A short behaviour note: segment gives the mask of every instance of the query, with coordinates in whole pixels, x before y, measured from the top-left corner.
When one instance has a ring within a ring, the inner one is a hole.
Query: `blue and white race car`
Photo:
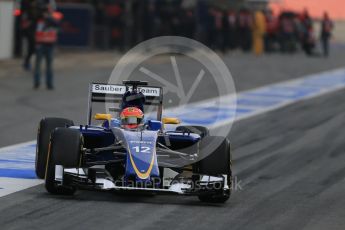
[[[157,194],[177,194],[198,196],[201,201],[208,202],[223,203],[230,198],[232,177],[230,147],[229,140],[223,137],[210,136],[208,128],[199,126],[178,126],[181,122],[176,118],[162,118],[163,91],[161,87],[147,86],[147,82],[135,81],[124,81],[122,85],[95,83],[90,84],[88,121],[87,125],[75,126],[72,120],[60,118],[45,118],[40,121],[37,138],[36,165],[36,173],[39,178],[45,179],[45,186],[48,192],[54,194],[73,195],[78,188],[123,191],[133,191]],[[93,114],[93,103],[109,103],[115,106],[107,109],[109,113]],[[144,112],[149,106],[150,114],[156,114],[155,119],[143,118],[140,111]],[[167,124],[177,126],[172,132],[165,129]],[[100,125],[92,124],[93,120],[99,121]],[[138,110],[140,115],[130,115]]]

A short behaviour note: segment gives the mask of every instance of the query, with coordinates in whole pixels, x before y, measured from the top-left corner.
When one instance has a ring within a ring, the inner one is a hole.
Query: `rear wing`
[[[89,88],[88,114],[87,121],[88,125],[91,125],[92,115],[93,110],[92,109],[93,103],[111,103],[115,106],[110,108],[108,112],[120,112],[120,107],[122,100],[123,95],[129,90],[133,88],[130,86],[117,84],[95,83],[90,83]],[[157,120],[161,121],[162,119],[163,90],[162,87],[148,86],[138,86],[137,89],[138,91],[143,93],[145,97],[145,105],[156,106],[157,108]]]

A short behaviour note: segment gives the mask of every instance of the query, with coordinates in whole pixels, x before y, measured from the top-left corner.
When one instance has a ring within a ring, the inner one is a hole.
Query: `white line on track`
[[[12,145],[0,148],[0,155],[3,152],[14,150],[22,147],[27,147],[25,146],[36,144],[36,140],[31,140],[33,141],[29,141],[25,142]]]
[[[0,197],[4,196],[29,188],[43,183],[43,181],[38,179],[28,179],[12,178],[0,177]]]

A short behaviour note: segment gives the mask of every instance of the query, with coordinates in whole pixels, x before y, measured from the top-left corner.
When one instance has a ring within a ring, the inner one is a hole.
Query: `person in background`
[[[28,71],[31,70],[31,58],[35,53],[35,34],[37,18],[36,1],[34,0],[23,0],[21,3],[21,9],[22,13],[21,22],[21,29],[23,33],[23,36],[26,41],[27,45],[26,53],[24,59],[23,68]]]
[[[256,11],[254,15],[253,34],[253,50],[256,55],[262,55],[264,51],[264,40],[266,29],[266,19],[262,11]]]
[[[217,48],[215,47],[217,36],[216,37],[215,19],[215,9],[211,7],[209,8],[208,9],[208,13],[207,18],[208,16],[207,25],[207,41],[206,45],[212,49],[214,50]]]
[[[236,18],[237,16],[235,11],[231,9],[226,13],[225,14],[223,20],[224,20],[223,24],[224,28],[224,42],[225,50],[228,49],[233,50],[237,48],[237,42],[236,23]]]
[[[253,19],[251,14],[249,10],[245,9],[241,9],[238,16],[237,23],[237,31],[239,44],[243,52],[248,52],[251,50],[252,42],[252,35]]]
[[[216,50],[220,50],[224,52],[224,48],[223,29],[223,16],[224,16],[222,11],[219,9],[214,9],[210,12],[213,14],[214,20],[214,26],[213,24],[214,32],[214,41],[213,48]]]
[[[195,11],[195,26],[196,28],[195,39],[203,43],[208,46],[210,45],[209,42],[209,19],[211,18],[209,14],[207,2],[199,0],[196,4]]]
[[[313,21],[309,14],[307,10],[305,10],[301,21],[303,29],[302,44],[303,49],[308,56],[312,56],[314,54],[313,51],[313,50],[315,46],[315,39],[314,34]]]
[[[279,23],[280,27],[280,35],[281,51],[284,53],[292,53],[294,52],[296,48],[295,44],[296,28],[295,22],[293,16],[288,14],[282,14],[280,17]]]
[[[278,39],[277,40],[278,34],[278,29],[279,25],[277,17],[275,17],[272,11],[273,10],[267,10],[265,14],[266,18],[266,25],[265,44],[265,51],[269,53],[273,52],[275,49],[275,45]]]
[[[220,10],[213,7],[212,6],[209,10],[209,18],[210,16],[209,23],[209,29],[210,33],[208,34],[210,47],[214,50],[222,50],[223,46],[223,36],[222,38],[223,32],[223,14]]]
[[[186,9],[181,11],[182,15],[181,14],[182,21],[181,28],[182,32],[182,36],[192,39],[194,38],[195,32],[195,23],[194,13],[193,11],[189,9]]]
[[[58,22],[53,18],[52,14],[52,10],[48,7],[44,5],[40,8],[39,18],[37,22],[36,35],[35,34],[36,42],[36,60],[34,74],[34,89],[38,89],[40,85],[41,69],[41,65],[43,58],[46,63],[46,85],[48,90],[54,90],[53,79],[53,56],[54,46],[57,42],[57,38]]]
[[[142,12],[142,20],[143,18],[142,25],[142,32],[143,40],[147,40],[152,38],[155,37],[157,20],[157,12],[155,2],[152,0],[148,0],[145,2],[145,7],[143,7]]]
[[[321,24],[321,40],[323,52],[323,55],[326,57],[330,56],[329,55],[329,42],[332,36],[332,32],[334,28],[334,25],[327,12],[325,12]]]

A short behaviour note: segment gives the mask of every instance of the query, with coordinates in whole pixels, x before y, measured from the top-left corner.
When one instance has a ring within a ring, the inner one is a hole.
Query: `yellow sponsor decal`
[[[50,157],[51,153],[51,142],[50,140],[48,147],[48,152],[46,164],[45,176],[45,180],[47,178],[47,174],[49,161],[51,156]]]

